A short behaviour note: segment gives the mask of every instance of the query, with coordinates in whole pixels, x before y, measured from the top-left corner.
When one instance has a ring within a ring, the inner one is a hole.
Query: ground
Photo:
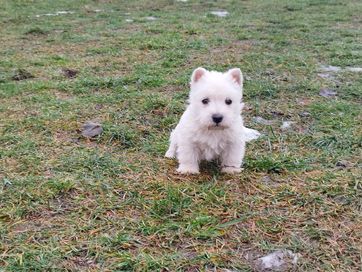
[[[218,1],[113,1],[109,0],[57,1],[0,1],[0,146],[0,271],[243,271],[253,271],[255,259],[283,248],[300,255],[295,269],[299,271],[361,271],[362,248],[362,160],[362,74],[356,68],[362,67],[362,2],[355,0],[325,0],[285,1],[270,0]],[[205,163],[198,176],[180,176],[175,173],[177,162],[163,157],[168,145],[168,136],[184,109],[191,72],[198,66],[222,71],[234,67],[240,67],[245,77],[245,124],[262,132],[263,136],[248,145],[243,172],[236,175],[221,175],[216,163]],[[91,141],[83,137],[80,130],[86,121],[99,122],[104,132]],[[228,11],[225,17],[214,16],[211,11]],[[284,121],[291,121],[291,127],[280,129]]]

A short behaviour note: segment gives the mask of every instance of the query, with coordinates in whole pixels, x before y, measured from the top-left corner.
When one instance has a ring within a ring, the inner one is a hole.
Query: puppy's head
[[[201,67],[194,70],[191,79],[191,89],[190,93],[189,106],[193,113],[196,122],[203,128],[211,130],[219,130],[226,129],[232,126],[234,122],[240,115],[242,107],[242,93],[243,79],[242,74],[239,68],[235,68],[223,73],[212,71],[208,71]]]

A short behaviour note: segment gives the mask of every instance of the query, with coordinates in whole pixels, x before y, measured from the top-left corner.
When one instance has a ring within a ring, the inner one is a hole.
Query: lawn
[[[300,256],[294,269],[298,271],[362,271],[362,90],[362,2],[357,0],[278,0],[173,1],[169,0],[139,1],[84,0],[80,1],[20,0],[0,0],[0,271],[254,271],[257,258],[284,248]],[[164,158],[170,131],[177,123],[185,107],[190,74],[198,66],[221,71],[238,66],[244,74],[244,118],[246,126],[259,130],[264,136],[248,144],[242,174],[222,175],[215,163],[203,163],[200,175],[184,176],[174,173],[178,162]],[[99,122],[104,132],[92,140],[81,136],[82,125],[88,121]],[[214,16],[211,11],[228,11],[225,17]]]

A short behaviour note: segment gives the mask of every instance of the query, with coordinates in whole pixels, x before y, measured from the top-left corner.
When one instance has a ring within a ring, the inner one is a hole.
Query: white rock
[[[225,17],[229,15],[229,12],[225,11],[211,11],[211,15],[212,14],[219,17]]]
[[[256,260],[256,267],[257,271],[290,271],[287,269],[290,269],[297,264],[298,260],[300,256],[299,254],[296,254],[289,250],[279,250],[260,258]]]
[[[127,19],[124,21],[129,22],[133,22],[133,19]]]
[[[362,72],[362,67],[346,67],[346,70],[353,72]]]
[[[67,11],[60,11],[56,12],[56,15],[70,14],[75,12]]]
[[[328,65],[327,66],[323,65],[321,65],[320,68],[322,71],[327,72],[337,72],[341,70],[341,67]]]
[[[147,18],[146,16],[146,20],[153,21],[157,20],[157,18],[152,16],[148,16]]]
[[[72,14],[75,12],[71,11],[58,11],[55,13],[50,13],[35,15],[35,17],[40,18],[38,17],[45,16],[56,16],[61,15]]]

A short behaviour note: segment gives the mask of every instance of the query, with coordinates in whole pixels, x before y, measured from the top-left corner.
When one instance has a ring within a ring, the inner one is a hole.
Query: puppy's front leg
[[[179,162],[179,166],[177,170],[177,172],[181,173],[182,174],[198,174],[199,172],[199,151],[193,146],[189,144],[180,144],[178,147],[177,157]]]
[[[224,151],[221,156],[221,164],[222,168],[221,171],[225,173],[237,173],[241,172],[241,167],[245,152],[245,142],[237,142],[239,143],[234,143],[229,145]]]

